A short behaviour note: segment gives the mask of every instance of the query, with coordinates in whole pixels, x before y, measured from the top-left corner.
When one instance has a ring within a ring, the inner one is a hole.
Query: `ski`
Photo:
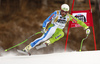
[[[19,52],[19,53],[31,56],[31,53],[23,51],[24,50],[18,50],[17,48],[17,52]]]

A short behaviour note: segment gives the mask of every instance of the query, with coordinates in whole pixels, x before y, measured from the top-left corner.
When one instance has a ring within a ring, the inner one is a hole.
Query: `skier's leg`
[[[28,51],[33,48],[37,45],[46,40],[50,38],[55,32],[57,27],[55,26],[52,27],[51,26],[45,34],[44,33],[42,37],[38,38],[34,41],[32,42],[27,46],[22,50],[27,50]]]
[[[42,38],[43,38],[44,35],[40,36],[42,37],[36,39],[28,45],[22,50],[27,52],[34,47],[31,46],[32,43],[35,44],[36,42],[37,41]]]
[[[55,30],[57,31],[53,34],[52,38],[50,38],[50,39],[46,41],[42,44],[41,45],[36,47],[36,49],[39,49],[47,46],[55,42],[56,41],[57,41],[64,36],[64,32],[63,31],[58,29],[59,30]]]
[[[52,38],[49,39],[50,43],[51,44],[52,44],[60,39],[64,36],[64,32],[62,30],[60,31],[56,31],[52,37]]]

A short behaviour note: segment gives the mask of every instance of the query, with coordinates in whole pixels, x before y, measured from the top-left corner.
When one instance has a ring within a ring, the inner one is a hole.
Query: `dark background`
[[[73,0],[0,0],[0,53],[3,52],[4,52],[4,50],[17,44],[23,41],[33,34],[37,32],[41,31],[42,27],[42,24],[45,19],[52,13],[56,10],[59,10],[61,5],[61,4],[66,3],[70,6],[70,10],[71,9],[72,3]],[[71,28],[69,34],[67,49],[68,50],[74,50],[78,51],[80,48],[81,41],[86,35],[85,30],[81,27],[77,28]],[[67,24],[64,30],[65,36],[61,39],[53,44],[45,48],[39,50],[33,49],[30,51],[34,54],[45,54],[49,53],[60,52],[64,51],[66,39],[67,30],[68,28],[68,24]],[[97,50],[100,50],[100,28],[99,13],[99,0],[91,0],[93,19],[94,26],[95,30],[96,42],[97,46]],[[92,29],[90,26],[91,32],[88,38],[84,41],[82,51],[86,51],[95,50],[94,45],[93,34]],[[74,10],[88,10],[89,8],[89,4],[88,0],[75,0]],[[35,39],[41,36],[43,34],[40,34],[33,37],[23,44],[15,48],[10,50],[11,51],[16,51],[16,49],[22,49],[31,42]]]

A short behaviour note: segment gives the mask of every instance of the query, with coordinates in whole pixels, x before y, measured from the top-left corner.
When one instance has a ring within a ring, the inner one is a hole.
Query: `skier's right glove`
[[[46,33],[46,28],[44,26],[41,31],[42,33]]]

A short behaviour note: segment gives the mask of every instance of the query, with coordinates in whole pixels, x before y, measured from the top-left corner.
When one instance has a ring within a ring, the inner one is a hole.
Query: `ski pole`
[[[38,34],[41,33],[41,32],[42,31],[38,32],[27,38],[27,39],[20,43],[7,49],[4,50],[7,51],[20,45],[24,43],[33,36]]]
[[[86,38],[87,40],[88,35],[88,33],[86,37],[82,39],[80,49],[79,51],[81,51],[83,42]]]

